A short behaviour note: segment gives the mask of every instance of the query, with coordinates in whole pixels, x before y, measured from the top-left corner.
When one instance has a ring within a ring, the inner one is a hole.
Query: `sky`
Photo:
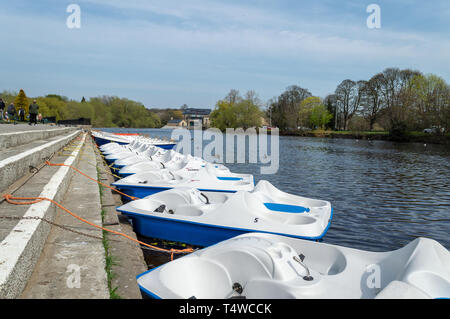
[[[332,92],[343,79],[365,80],[388,67],[409,68],[439,75],[450,84],[450,0],[417,1],[413,0],[338,0],[233,0],[223,1],[201,0],[16,0],[12,1],[0,0],[0,91],[24,89],[28,96],[59,94],[75,99],[107,95],[124,97],[142,102],[148,108],[178,107],[186,103],[190,107],[211,108],[233,88],[243,93],[253,89],[263,102],[279,95],[291,84],[307,88],[313,95],[323,97]],[[367,19],[372,13],[365,11],[370,4],[377,4],[381,11],[381,27],[377,29],[368,28]],[[71,3],[80,6],[80,28],[68,28],[66,22],[71,13],[66,10]]]

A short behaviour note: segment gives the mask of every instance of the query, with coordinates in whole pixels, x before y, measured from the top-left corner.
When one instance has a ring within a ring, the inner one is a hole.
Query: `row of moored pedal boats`
[[[139,235],[207,247],[139,275],[137,280],[142,291],[155,298],[450,298],[450,255],[447,249],[434,240],[419,237],[399,250],[388,252],[370,252],[317,242],[326,234],[332,219],[332,208],[328,201],[307,198],[281,191],[267,181],[261,180],[255,186],[252,174],[234,174],[224,165],[207,162],[200,158],[181,154],[172,150],[174,144],[167,141],[133,136],[118,137],[104,132],[93,132],[93,136],[108,163],[120,177],[113,185],[122,192],[137,198],[116,209],[132,220],[135,230]]]

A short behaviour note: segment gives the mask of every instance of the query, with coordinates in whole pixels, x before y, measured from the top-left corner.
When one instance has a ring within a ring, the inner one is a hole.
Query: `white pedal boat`
[[[114,149],[120,147],[121,147],[121,145],[115,142],[109,142],[111,143],[104,144],[100,146],[99,147],[99,148],[102,152],[107,150],[110,149]]]
[[[143,156],[148,157],[149,160],[151,156],[158,154],[158,148],[156,147],[145,147],[144,149],[136,150],[123,150],[119,152],[115,152],[108,155],[104,157],[105,159],[108,163],[112,163],[122,159],[127,159],[125,158],[136,156]],[[168,151],[161,149],[160,149],[162,154],[163,154]]]
[[[277,299],[339,299],[378,298],[383,299],[446,298],[450,298],[450,252],[434,240],[419,237],[398,250],[387,252],[371,252],[270,234],[256,233],[249,233],[225,241],[182,257],[139,275],[136,280],[142,291],[154,298],[209,298],[213,299],[236,298]]]
[[[136,143],[136,147],[120,146],[122,147],[107,150],[103,152],[103,155],[111,157],[115,155],[119,155],[125,153],[135,153],[133,154],[139,153],[143,153],[149,150],[151,150],[157,148],[156,146],[152,146],[141,143],[137,144]]]
[[[179,172],[173,172],[165,170],[139,173],[121,179],[111,184],[126,194],[139,198],[143,198],[152,194],[173,188],[184,187],[196,188],[202,191],[218,192],[233,193],[240,190],[252,191],[254,187],[254,179],[252,174],[238,174],[216,168],[214,164],[208,163],[197,171],[191,172],[186,172],[182,174]]]
[[[282,192],[267,181],[260,181],[252,191],[239,191],[233,194],[217,197],[216,193],[204,192],[191,188],[177,188],[157,193],[139,200],[132,201],[116,209],[131,218],[136,232],[147,237],[153,237],[173,241],[185,242],[193,245],[208,246],[244,233],[253,232],[263,232],[313,240],[320,240],[328,230],[332,217],[332,211],[330,203],[326,201],[307,198]]]
[[[103,132],[96,131],[92,131],[91,133],[99,147],[105,146],[112,143],[115,143],[123,145],[128,145],[134,142],[140,142],[144,144],[156,146],[165,149],[172,149],[176,144],[170,141],[158,138],[153,138],[141,136],[133,135],[121,135]]]
[[[135,151],[144,146],[144,144],[142,143],[136,142],[138,143],[133,143],[126,145],[121,145],[116,143],[112,143],[106,144],[99,148],[103,155],[108,155],[125,151]]]
[[[99,147],[109,143],[114,142],[122,145],[129,144],[131,141],[128,137],[111,134],[109,134],[102,132],[91,131],[92,136],[94,137],[95,141]]]
[[[153,161],[157,163],[160,163],[165,161],[167,157],[166,153],[172,152],[174,151],[167,151],[156,147],[143,152],[138,152],[130,156],[126,156],[118,159],[114,161],[114,166],[119,169],[123,168],[123,167],[145,161]]]
[[[114,160],[114,166],[119,169],[127,165],[133,164],[134,159],[136,164],[140,157],[141,156],[145,156],[147,160],[157,163],[160,167],[164,168],[165,163],[169,163],[172,161],[179,161],[188,157],[178,152],[172,150],[168,150],[159,149],[162,151],[157,152],[153,152],[147,151],[143,153],[136,153],[136,155],[128,156],[122,153],[117,155],[118,159]],[[110,157],[105,157],[105,159],[110,160],[114,157],[112,156]]]
[[[195,157],[190,156],[192,155],[187,155],[186,157],[173,159],[167,162],[161,162],[154,160],[137,161],[133,164],[123,166],[118,172],[121,177],[126,177],[138,173],[157,171],[163,169],[178,173],[179,174],[194,172],[199,170],[208,163],[202,159]],[[214,168],[229,172],[228,168],[221,164],[215,164]],[[132,158],[128,158],[123,160],[117,161],[114,163],[117,164],[118,163],[117,167],[122,167],[119,165],[125,163]]]
[[[108,143],[101,146],[99,146],[100,151],[103,153],[111,151],[118,150],[123,148],[127,148],[132,149],[130,148],[135,148],[141,144],[142,143],[136,142],[138,141],[134,141],[129,144],[125,145],[118,144],[120,143],[112,142]]]
[[[166,150],[155,147],[151,147],[143,151],[132,151],[126,150],[119,152],[114,153],[104,157],[108,161],[115,162],[119,160],[125,159],[129,157],[138,155],[147,156],[149,160],[151,156],[153,160],[160,162],[167,162],[173,159],[179,158],[180,159],[186,156],[173,150]]]

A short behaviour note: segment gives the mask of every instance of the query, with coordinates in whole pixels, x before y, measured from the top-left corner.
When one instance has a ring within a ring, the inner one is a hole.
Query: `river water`
[[[433,238],[450,250],[450,147],[443,145],[435,145],[416,143],[396,143],[384,141],[368,141],[352,139],[339,139],[296,137],[283,137],[279,139],[280,151],[280,160],[278,173],[270,175],[260,175],[260,164],[226,164],[233,172],[254,174],[255,183],[264,178],[283,191],[303,196],[330,201],[334,212],[331,226],[323,240],[323,242],[372,251],[386,251],[398,249],[418,237]],[[150,136],[171,137],[171,130],[151,129],[101,129],[107,131],[151,134]]]

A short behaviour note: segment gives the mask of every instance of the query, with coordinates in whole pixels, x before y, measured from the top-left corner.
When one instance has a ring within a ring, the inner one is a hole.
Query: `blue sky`
[[[24,89],[29,96],[57,93],[76,99],[102,95],[115,95],[140,101],[148,107],[178,107],[185,103],[192,107],[212,107],[233,88],[243,93],[248,90],[255,90],[263,101],[279,95],[287,86],[295,84],[307,88],[315,95],[323,97],[334,90],[341,81],[348,78],[355,80],[366,79],[388,67],[412,68],[427,73],[435,73],[450,83],[450,2],[446,0],[423,1],[391,0],[376,1],[326,0],[321,1],[279,0],[220,1],[200,0],[66,0],[12,1],[0,0],[0,91]],[[368,29],[366,7],[373,2],[381,7],[381,29]],[[74,3],[81,7],[81,29],[66,28],[67,6]]]

